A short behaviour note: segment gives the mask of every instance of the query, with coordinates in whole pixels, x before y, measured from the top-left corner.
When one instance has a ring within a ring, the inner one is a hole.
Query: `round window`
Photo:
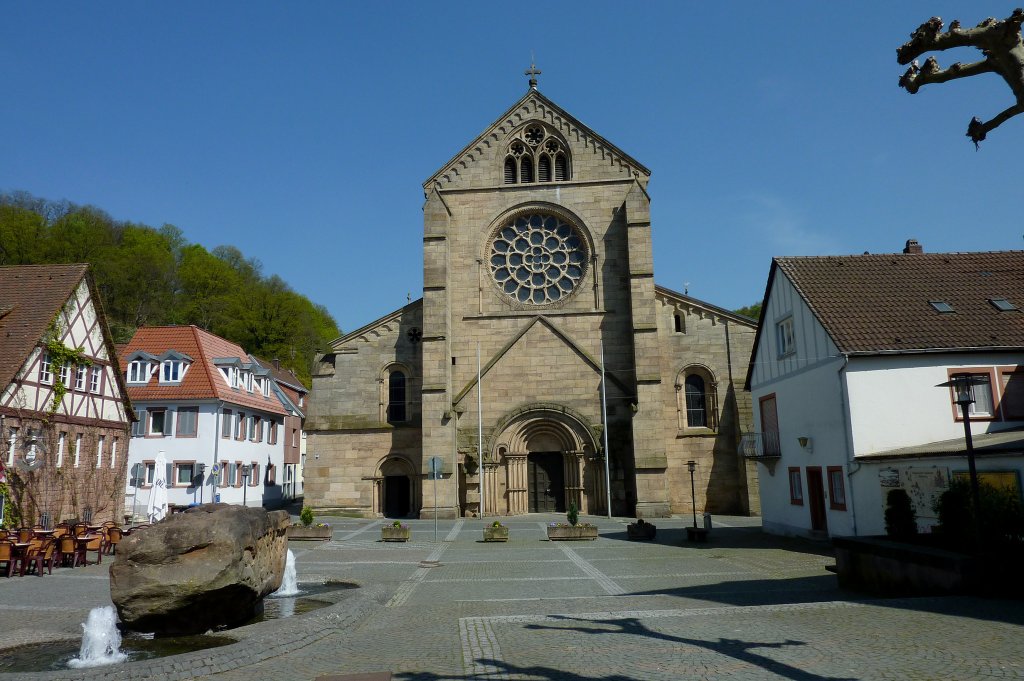
[[[516,216],[498,230],[491,243],[489,260],[492,277],[502,291],[520,304],[531,305],[544,305],[564,300],[578,287],[584,275],[588,258],[586,243],[575,227],[558,216],[540,213]]]

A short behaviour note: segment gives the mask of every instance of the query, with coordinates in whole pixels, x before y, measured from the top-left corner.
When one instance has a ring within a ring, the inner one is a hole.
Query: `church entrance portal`
[[[563,456],[561,452],[539,452],[529,454],[527,458],[527,472],[529,495],[529,512],[566,512],[563,467]]]
[[[390,475],[384,477],[384,515],[393,518],[401,518],[408,517],[410,509],[410,479],[406,476],[398,476]]]

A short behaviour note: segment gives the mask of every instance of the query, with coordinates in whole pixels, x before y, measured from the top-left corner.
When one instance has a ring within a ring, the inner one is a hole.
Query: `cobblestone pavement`
[[[534,515],[502,520],[512,530],[509,543],[483,544],[481,520],[439,521],[436,542],[433,520],[412,521],[413,539],[406,544],[378,542],[380,520],[323,518],[334,526],[332,542],[293,543],[300,584],[338,580],[360,583],[360,589],[346,591],[338,604],[293,618],[253,625],[230,632],[240,642],[223,648],[93,670],[21,675],[25,679],[58,678],[178,679],[206,677],[220,681],[267,679],[313,680],[317,675],[391,672],[395,679],[423,681],[446,679],[626,680],[761,679],[827,680],[1024,678],[1024,606],[1019,602],[966,598],[875,599],[837,589],[835,577],[824,568],[834,562],[826,545],[762,535],[757,518],[718,518],[709,544],[686,544],[685,519],[659,520],[657,542],[626,542],[624,519],[587,519],[599,524],[600,538],[592,542],[547,542],[544,524],[561,517]],[[105,565],[55,572],[53,577],[0,579],[0,648],[26,642],[78,637],[89,608],[110,603]]]

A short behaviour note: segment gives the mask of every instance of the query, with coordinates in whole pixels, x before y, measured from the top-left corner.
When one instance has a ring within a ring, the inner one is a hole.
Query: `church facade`
[[[623,516],[656,517],[689,512],[758,513],[756,474],[738,451],[741,431],[750,429],[750,402],[743,388],[756,322],[654,283],[648,169],[539,93],[533,80],[529,92],[424,183],[423,297],[338,339],[316,361],[307,425],[306,504],[316,509],[350,511],[366,516],[417,517],[479,515],[496,516],[565,511],[572,503],[582,512]],[[692,461],[696,493],[693,506],[688,463]],[[443,472],[439,480],[427,482],[432,464]]]

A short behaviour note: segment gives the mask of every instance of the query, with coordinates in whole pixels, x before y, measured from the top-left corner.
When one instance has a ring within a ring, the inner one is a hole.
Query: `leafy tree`
[[[211,252],[197,244],[190,244],[177,226],[166,224],[157,229],[145,225],[116,221],[97,208],[43,200],[24,192],[0,194],[0,265],[90,262],[116,342],[127,342],[140,325],[193,324],[239,344],[248,352],[267,359],[277,359],[308,385],[314,353],[341,333],[326,308],[297,293],[279,276],[264,277],[260,260],[248,258],[235,246],[218,246]]]
[[[735,313],[757,320],[759,319],[762,305],[761,301],[753,304],[733,310]]]

